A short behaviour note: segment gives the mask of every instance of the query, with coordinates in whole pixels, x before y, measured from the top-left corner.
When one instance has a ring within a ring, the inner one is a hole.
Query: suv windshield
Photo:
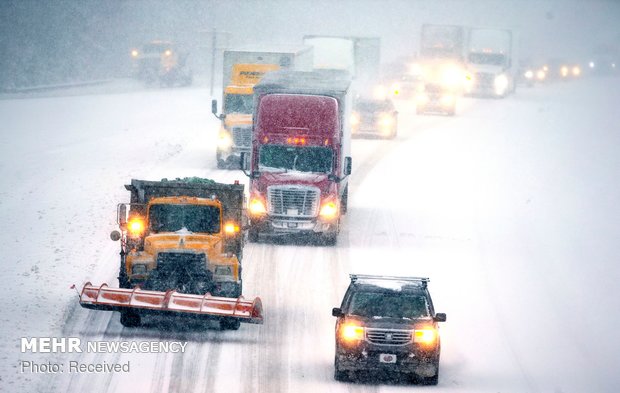
[[[217,206],[201,205],[187,205],[179,204],[175,205],[167,204],[157,204],[152,206],[149,211],[149,220],[151,233],[166,232],[175,232],[185,228],[188,232],[207,233],[211,234],[220,232],[220,211]]]
[[[332,164],[332,150],[328,148],[323,147],[276,145],[265,145],[260,148],[259,157],[259,170],[294,170],[303,172],[326,173],[331,172]]]
[[[359,316],[372,318],[373,317],[408,319],[415,319],[429,316],[429,308],[425,297],[420,295],[402,293],[376,292],[359,292],[352,295],[348,313]]]
[[[252,114],[253,110],[253,95],[227,94],[226,94],[225,98],[224,107],[224,111],[226,114],[233,113]]]

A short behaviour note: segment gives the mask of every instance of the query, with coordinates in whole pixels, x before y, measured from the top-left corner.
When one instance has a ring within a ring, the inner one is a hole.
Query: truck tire
[[[248,241],[251,243],[257,243],[259,240],[259,233],[257,229],[255,228],[249,228],[248,231]]]
[[[221,158],[221,153],[218,149],[216,152],[216,158],[217,168],[220,169],[227,169],[228,167],[227,162]]]
[[[336,233],[330,233],[322,235],[320,240],[323,245],[332,247],[336,246],[338,237],[338,232],[334,232]]]
[[[348,207],[348,185],[347,185],[344,190],[343,195],[341,199],[341,212],[343,215],[347,213]]]
[[[140,326],[141,322],[141,318],[139,314],[132,311],[122,311],[120,317],[120,322],[124,327],[128,327],[131,328]]]
[[[125,264],[123,260],[121,260],[119,271],[118,279],[120,288],[128,289],[132,287],[128,279],[125,268]]]
[[[220,322],[220,329],[223,330],[237,330],[240,328],[240,324],[241,324],[239,320],[235,318],[221,318],[219,322]]]

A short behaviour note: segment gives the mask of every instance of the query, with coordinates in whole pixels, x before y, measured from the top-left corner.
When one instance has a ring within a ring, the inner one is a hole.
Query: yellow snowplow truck
[[[192,84],[193,80],[193,74],[191,68],[188,64],[188,59],[189,53],[181,48],[173,42],[165,41],[153,41],[146,44],[139,50],[134,48],[131,52],[133,64],[133,74],[139,79],[148,85],[152,85],[158,82],[163,87],[169,87],[175,85],[188,86]]]
[[[125,186],[131,195],[130,203],[119,203],[117,212],[120,231],[113,231],[110,238],[121,243],[119,276],[119,289],[86,284],[80,295],[80,304],[85,308],[121,312],[121,324],[132,327],[140,325],[142,315],[151,313],[184,314],[195,317],[219,320],[222,329],[238,329],[241,322],[262,323],[262,305],[260,299],[247,300],[242,297],[241,259],[244,240],[243,229],[245,222],[244,186],[240,184],[221,184],[208,179],[187,178],[183,179],[155,181],[133,180]]]

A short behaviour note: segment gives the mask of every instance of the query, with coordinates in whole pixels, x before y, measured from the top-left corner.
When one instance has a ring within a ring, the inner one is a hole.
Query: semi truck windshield
[[[190,232],[201,233],[218,233],[220,230],[220,211],[217,206],[201,205],[191,205],[158,204],[151,206],[149,214],[150,231],[153,233],[166,232],[176,232],[184,228]]]
[[[324,147],[298,146],[277,145],[265,145],[260,148],[259,157],[259,170],[294,170],[303,172],[324,173],[330,173],[332,169],[333,154],[331,149]]]
[[[233,113],[252,114],[253,110],[253,95],[227,94],[226,93],[224,105],[224,110],[226,114]]]

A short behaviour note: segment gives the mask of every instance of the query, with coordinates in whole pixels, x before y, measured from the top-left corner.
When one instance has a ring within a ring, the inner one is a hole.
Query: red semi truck
[[[349,92],[350,80],[347,74],[325,70],[312,72],[292,71],[278,71],[267,74],[254,88],[255,104],[251,155],[242,154],[242,165],[250,179],[249,211],[250,215],[249,241],[257,241],[260,234],[271,235],[302,234],[319,236],[327,245],[335,245],[340,228],[340,218],[347,210],[348,176],[351,172],[350,141],[350,130],[349,123],[351,103]]]

